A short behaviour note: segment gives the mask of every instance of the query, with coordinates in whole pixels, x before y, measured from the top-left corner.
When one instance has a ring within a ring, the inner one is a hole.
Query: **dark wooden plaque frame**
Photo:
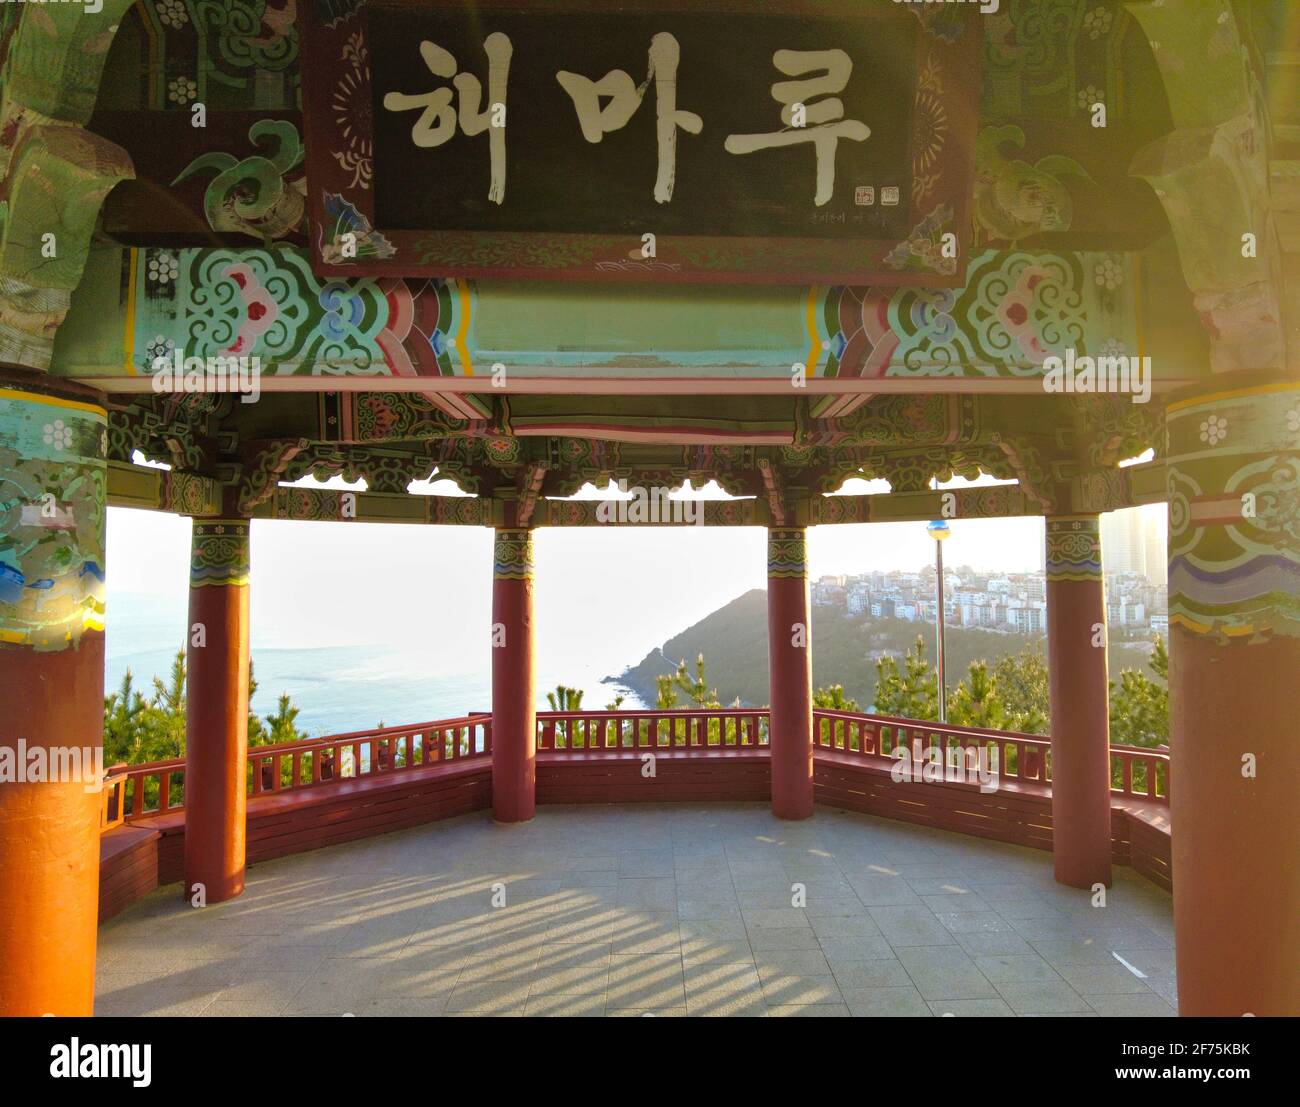
[[[967,249],[979,99],[980,19],[977,6],[867,4],[867,0],[776,0],[763,10],[867,20],[907,14],[919,20],[911,140],[912,184],[905,239],[658,235],[655,258],[640,258],[641,239],[632,235],[478,230],[399,230],[374,227],[373,146],[367,13],[404,7],[463,6],[436,0],[310,0],[302,26],[303,106],[313,269],[321,276],[408,276],[688,283],[831,284],[936,287],[955,287],[961,283],[961,266],[940,249],[943,234],[956,234],[960,255]],[[638,0],[632,6],[653,12],[694,11],[754,13],[753,0]],[[554,0],[475,0],[475,10],[536,8],[554,10]],[[628,0],[563,0],[566,11],[627,10]],[[342,259],[334,243],[346,231],[360,244],[355,258]]]

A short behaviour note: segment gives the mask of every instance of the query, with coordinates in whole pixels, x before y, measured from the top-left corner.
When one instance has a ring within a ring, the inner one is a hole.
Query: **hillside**
[[[631,687],[647,703],[656,703],[656,676],[673,672],[679,659],[692,663],[701,652],[706,658],[708,680],[723,704],[763,705],[768,702],[766,592],[755,588],[675,636],[621,674],[606,679]],[[813,686],[843,684],[847,696],[857,700],[864,709],[873,702],[875,686],[875,659],[888,653],[900,657],[923,635],[928,654],[933,660],[934,632],[931,626],[899,620],[846,615],[824,607],[812,608]],[[1046,653],[1045,636],[1003,634],[988,630],[949,627],[946,634],[948,685],[952,689],[975,660],[995,661],[997,657],[1031,647]],[[1136,668],[1144,671],[1150,650],[1146,643],[1112,643],[1108,654],[1112,679],[1117,680],[1121,668]]]

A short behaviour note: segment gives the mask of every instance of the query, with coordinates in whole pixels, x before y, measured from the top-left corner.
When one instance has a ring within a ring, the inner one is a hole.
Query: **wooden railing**
[[[405,771],[440,763],[491,756],[491,714],[478,713],[453,719],[335,735],[298,742],[255,747],[248,751],[248,793],[251,797],[335,785],[343,781]],[[912,758],[934,759],[934,749],[943,765],[963,766],[968,773],[997,772],[998,778],[1049,787],[1051,779],[1051,740],[1041,736],[820,709],[814,711],[814,752],[840,754],[891,763],[905,747]],[[726,750],[767,751],[769,721],[767,708],[537,712],[537,751],[560,754],[626,750],[687,750],[704,754]],[[185,760],[114,766],[106,775],[100,829],[107,830],[138,818],[157,816],[184,810]],[[1168,748],[1111,746],[1112,794],[1145,802],[1168,803],[1170,764]]]
[[[734,748],[765,749],[768,741],[768,709],[710,709],[550,712],[537,712],[537,752],[580,753],[602,750],[670,749],[711,750]]]
[[[259,746],[247,750],[249,797],[302,789],[333,786],[348,780],[400,772],[441,763],[491,756],[490,715],[481,714],[452,719],[349,733],[296,742]],[[185,760],[176,760],[121,767],[114,788],[117,823],[183,811]],[[106,814],[111,800],[105,799]]]
[[[1111,745],[1112,793],[1146,801],[1168,804],[1170,799],[1170,777],[1171,763],[1168,746],[1150,748]]]
[[[490,755],[490,716],[478,715],[453,719],[332,736],[295,743],[258,747],[249,750],[252,796],[341,780],[413,769],[432,764]]]
[[[932,759],[936,749],[943,765],[956,764],[975,772],[981,765],[1005,778],[1046,783],[1050,778],[1050,740],[1036,735],[986,730],[893,717],[815,709],[814,714],[814,747],[873,758],[897,759],[903,750],[915,761]]]
[[[123,824],[125,817],[124,800],[128,766],[123,763],[111,767],[107,770],[102,784],[100,816],[100,830],[102,834]]]
[[[1051,780],[1051,742],[1046,736],[988,730],[898,718],[818,709],[814,711],[814,749],[894,760],[904,748],[915,762],[918,757],[933,761],[935,749],[942,765],[961,765],[967,773],[996,772],[1000,778],[1049,785]],[[1168,802],[1170,761],[1167,747],[1111,746],[1112,794],[1154,802]]]
[[[120,808],[127,822],[140,817],[165,815],[173,811],[183,809],[183,794],[186,763],[183,758],[127,766],[124,780],[120,787]]]

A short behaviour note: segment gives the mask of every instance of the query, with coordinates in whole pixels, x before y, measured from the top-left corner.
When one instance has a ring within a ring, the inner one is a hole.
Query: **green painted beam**
[[[284,249],[96,250],[55,345],[54,373],[117,391],[151,391],[154,358],[215,357],[240,353],[259,359],[262,390],[387,389],[484,392],[548,383],[551,390],[583,393],[600,381],[629,391],[663,391],[695,381],[739,393],[756,384],[795,391],[803,381],[848,389],[1038,391],[1047,355],[1152,355],[1152,376],[1165,386],[1197,377],[1205,370],[1186,325],[1189,306],[1172,297],[1145,298],[1142,256],[1125,254],[982,251],[968,259],[966,287],[945,291],[786,287],[569,286],[556,283],[408,281],[389,288],[372,279],[322,281],[313,274],[304,251]]]

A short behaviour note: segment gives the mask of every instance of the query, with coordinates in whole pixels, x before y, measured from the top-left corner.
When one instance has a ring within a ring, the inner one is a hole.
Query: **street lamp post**
[[[943,564],[942,550],[944,541],[951,533],[949,526],[944,520],[931,522],[927,526],[927,532],[936,542],[936,573],[937,595],[936,630],[937,689],[938,720],[942,723],[946,721],[945,644],[945,626]]]

